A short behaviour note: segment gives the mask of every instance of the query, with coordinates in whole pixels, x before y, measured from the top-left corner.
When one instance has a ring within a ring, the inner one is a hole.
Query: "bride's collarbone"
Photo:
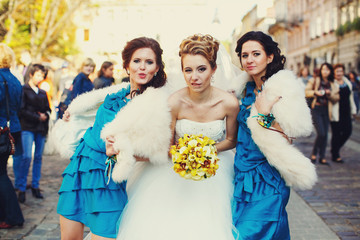
[[[221,105],[222,102],[223,104],[223,99],[213,99],[212,101],[196,102],[195,102],[190,99],[188,99],[183,101],[185,103],[186,107],[193,108],[197,108],[201,109],[208,108],[213,108]]]
[[[226,118],[225,117],[225,113],[222,111],[218,109],[214,108],[205,108],[198,107],[194,108],[183,108],[179,115],[181,120],[183,118],[199,122],[208,122]]]

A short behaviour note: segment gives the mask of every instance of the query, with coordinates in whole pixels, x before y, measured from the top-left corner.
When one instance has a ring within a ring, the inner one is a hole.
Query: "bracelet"
[[[258,115],[253,117],[257,117],[257,120],[260,125],[266,128],[270,128],[272,124],[272,123],[275,119],[274,115],[271,113],[270,113],[266,115],[259,113],[258,114]]]

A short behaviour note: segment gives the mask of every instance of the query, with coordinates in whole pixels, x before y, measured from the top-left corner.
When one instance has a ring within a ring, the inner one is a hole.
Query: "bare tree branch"
[[[67,23],[72,15],[83,3],[87,2],[87,0],[80,1],[80,0],[79,1],[75,1],[74,5],[71,6],[68,10],[54,25],[54,26],[49,29],[47,29],[46,35],[41,44],[38,50],[38,53],[41,54],[47,47],[52,38],[52,36],[56,35],[56,32],[66,27]]]

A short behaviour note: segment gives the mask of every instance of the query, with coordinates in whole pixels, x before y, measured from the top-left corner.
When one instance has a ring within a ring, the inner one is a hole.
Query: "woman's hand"
[[[315,90],[314,92],[314,96],[315,95],[320,97],[325,95],[326,91],[324,90]]]
[[[113,144],[115,143],[115,139],[114,136],[110,136],[106,137],[106,155],[110,157],[111,156],[116,155],[120,152],[114,149]]]
[[[38,112],[39,116],[39,120],[42,122],[43,122],[47,121],[48,117],[45,113]]]
[[[255,105],[255,106],[258,112],[259,113],[264,115],[268,115],[270,113],[273,106],[276,103],[283,97],[279,96],[274,99],[275,100],[270,101],[266,99],[266,95],[264,92],[259,92],[256,98]]]
[[[66,122],[68,122],[70,119],[70,114],[68,110],[66,110],[63,115],[63,118],[62,119]]]

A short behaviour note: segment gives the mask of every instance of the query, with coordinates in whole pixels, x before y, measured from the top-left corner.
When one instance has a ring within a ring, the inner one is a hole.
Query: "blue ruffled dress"
[[[235,176],[234,181],[234,194],[232,210],[233,218],[233,223],[242,239],[260,239],[264,240],[269,239],[283,240],[290,239],[290,236],[286,208],[290,194],[290,189],[285,184],[278,171],[270,165],[251,137],[251,133],[247,125],[246,121],[250,114],[250,108],[248,108],[255,100],[255,95],[254,90],[255,86],[255,82],[248,82],[246,88],[246,96],[242,99],[242,103],[237,119],[239,123],[238,135],[234,165]]]
[[[70,163],[63,173],[63,181],[59,193],[59,199],[57,209],[57,213],[68,219],[80,222],[89,227],[92,233],[103,237],[116,238],[116,223],[120,216],[127,202],[126,183],[116,184],[110,179],[108,186],[105,177],[105,162],[107,158],[106,153],[105,143],[100,137],[101,131],[105,124],[113,120],[122,107],[126,105],[128,101],[125,96],[129,94],[130,90],[130,85],[128,87],[106,97],[104,103],[98,108],[94,125],[87,130],[71,159]]]

